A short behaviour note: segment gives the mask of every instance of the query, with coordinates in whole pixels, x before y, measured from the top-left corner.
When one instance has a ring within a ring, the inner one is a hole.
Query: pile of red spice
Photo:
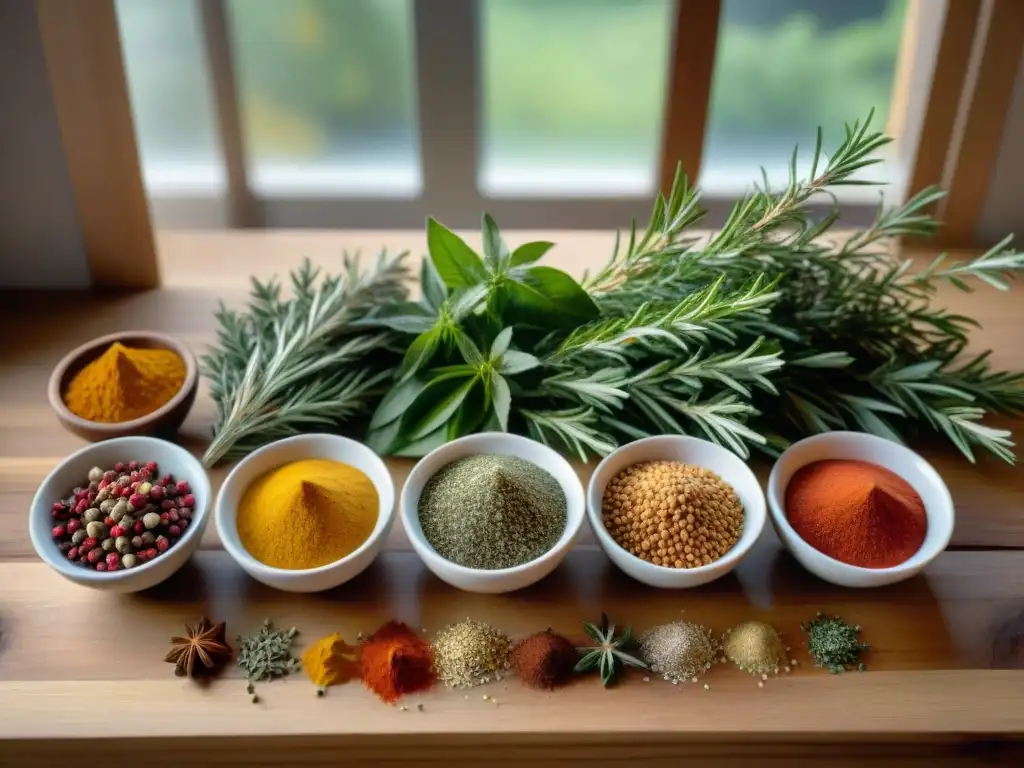
[[[512,664],[521,680],[531,687],[545,689],[553,689],[568,682],[580,657],[574,645],[564,637],[549,630],[530,635],[515,646],[511,654]]]
[[[869,462],[854,460],[823,460],[803,467],[793,475],[786,490],[785,506],[787,519],[797,533],[814,548],[843,563],[866,568],[889,568],[905,562],[919,550],[927,534],[927,517],[921,497],[903,478],[887,469]]]
[[[429,689],[436,680],[433,652],[428,641],[418,635],[404,623],[390,621],[381,627],[364,642],[361,649],[360,670],[365,685],[387,703],[393,703],[404,694]]]

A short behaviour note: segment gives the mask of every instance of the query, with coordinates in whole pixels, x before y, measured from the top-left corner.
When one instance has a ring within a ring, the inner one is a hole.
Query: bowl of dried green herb
[[[403,523],[414,549],[432,572],[446,582],[463,590],[484,593],[501,593],[517,590],[539,581],[556,568],[570,548],[586,514],[583,487],[573,467],[557,452],[529,438],[503,433],[486,433],[463,437],[433,450],[414,467],[403,489],[400,506]]]

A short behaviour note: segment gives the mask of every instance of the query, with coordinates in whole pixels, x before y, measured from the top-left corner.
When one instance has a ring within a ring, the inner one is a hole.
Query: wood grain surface
[[[51,367],[66,350],[89,338],[118,329],[149,328],[174,334],[199,352],[211,341],[217,300],[240,301],[249,275],[283,274],[303,256],[335,264],[343,248],[373,251],[383,244],[420,253],[423,237],[407,233],[298,233],[166,234],[161,239],[163,290],[129,295],[5,295],[0,308],[6,343],[0,354],[0,609],[0,765],[59,764],[97,748],[105,758],[161,764],[335,764],[341,760],[388,765],[413,761],[555,765],[575,762],[677,764],[683,756],[723,765],[804,763],[932,765],[1024,760],[1018,739],[1024,734],[1024,518],[1024,485],[1018,470],[986,457],[975,467],[938,444],[918,446],[946,478],[958,508],[953,547],[917,579],[887,588],[855,591],[833,587],[807,574],[784,551],[769,529],[733,575],[699,589],[666,593],[635,583],[613,568],[586,530],[564,564],[542,583],[512,595],[481,596],[455,591],[425,571],[397,524],[385,552],[369,570],[348,585],[314,596],[271,591],[248,578],[221,549],[212,524],[194,561],[168,581],[145,594],[120,597],[71,586],[35,558],[24,527],[28,506],[41,478],[83,441],[62,430],[46,403],[45,382]],[[168,638],[203,614],[228,621],[229,635],[252,632],[265,617],[300,628],[304,641],[338,630],[351,640],[393,616],[430,632],[470,614],[517,635],[550,626],[578,638],[580,619],[594,619],[603,611],[638,628],[685,617],[721,632],[742,619],[758,617],[781,629],[799,665],[763,687],[740,671],[717,665],[700,685],[674,685],[633,674],[617,691],[602,691],[596,679],[580,679],[558,694],[533,693],[513,679],[469,692],[436,691],[412,700],[409,712],[381,704],[357,684],[339,687],[320,700],[304,678],[262,685],[259,705],[251,704],[236,668],[204,688],[175,678],[162,658]],[[799,626],[819,611],[835,612],[864,627],[870,672],[832,676],[810,665]],[[975,343],[994,348],[997,365],[1024,368],[1024,354],[1014,342],[1023,312],[1010,294],[949,295],[951,305],[983,322]],[[601,263],[612,240],[607,233],[529,233],[567,244],[554,252],[554,262],[575,272]],[[212,405],[203,389],[179,439],[201,453],[211,426]],[[389,461],[398,488],[412,461]],[[227,471],[221,467],[211,473],[216,487]],[[764,479],[769,463],[755,464]],[[584,481],[591,467],[577,465]]]

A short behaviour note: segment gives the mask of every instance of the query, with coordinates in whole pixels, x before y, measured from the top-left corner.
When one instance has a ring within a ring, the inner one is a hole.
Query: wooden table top
[[[217,298],[240,301],[249,275],[283,274],[304,256],[333,265],[343,248],[423,250],[423,237],[415,233],[276,233],[169,233],[160,236],[164,289],[134,295],[6,294],[0,308],[6,343],[0,354],[0,617],[0,764],[56,763],[85,754],[172,763],[214,761],[249,764],[425,759],[436,746],[447,762],[508,763],[576,760],[675,763],[681,756],[788,763],[804,759],[914,763],[1021,758],[1016,740],[1024,734],[1024,538],[1024,480],[1016,469],[986,456],[974,467],[941,444],[918,446],[948,482],[958,511],[952,546],[921,576],[894,587],[857,591],[834,587],[804,572],[782,549],[770,527],[734,574],[699,589],[662,592],[632,581],[612,567],[586,529],[565,562],[549,579],[512,595],[482,596],[455,591],[429,573],[410,549],[399,520],[382,557],[358,579],[324,594],[296,595],[275,592],[251,580],[224,554],[212,524],[191,564],[162,585],[142,595],[114,596],[71,585],[34,558],[24,519],[37,485],[60,459],[84,443],[62,429],[46,403],[45,383],[51,368],[67,349],[100,334],[136,327],[170,332],[199,351],[211,340]],[[512,679],[468,692],[439,690],[411,699],[409,711],[381,704],[358,684],[340,686],[319,699],[305,677],[260,686],[261,703],[251,704],[237,668],[204,688],[175,677],[162,659],[169,637],[204,614],[227,622],[230,636],[255,630],[266,616],[279,625],[298,627],[307,641],[337,630],[350,640],[392,617],[432,631],[469,615],[519,635],[549,626],[578,639],[580,619],[595,619],[602,611],[639,629],[683,617],[721,632],[744,618],[760,618],[781,629],[799,666],[759,688],[749,675],[719,665],[697,686],[631,677],[615,690],[603,691],[596,678],[582,678],[558,693],[534,693]],[[870,672],[833,676],[811,666],[799,626],[820,610],[862,625]],[[982,322],[975,345],[994,348],[996,365],[1024,368],[1024,350],[1014,343],[1024,310],[1014,295],[985,291],[943,299]],[[513,233],[515,243],[538,234],[559,243],[552,262],[574,272],[601,262],[612,243],[608,233]],[[179,439],[200,454],[208,438],[213,405],[203,389]],[[398,489],[413,462],[389,460]],[[227,470],[212,472],[215,489]],[[764,478],[770,464],[754,462]],[[591,468],[577,465],[585,481]]]

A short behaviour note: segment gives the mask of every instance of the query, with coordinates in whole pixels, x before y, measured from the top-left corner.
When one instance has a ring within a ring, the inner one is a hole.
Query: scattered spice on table
[[[104,572],[133,568],[157,558],[176,545],[192,521],[196,502],[188,481],[176,479],[170,475],[159,476],[157,462],[134,461],[118,462],[109,470],[96,467],[90,470],[82,486],[74,488],[68,496],[53,503],[51,509],[53,524],[51,535],[56,545],[68,560],[80,566]]]
[[[344,683],[359,676],[359,648],[347,644],[338,632],[319,639],[302,654],[302,665],[307,675],[316,686],[319,694],[327,687]]]
[[[862,652],[869,650],[869,646],[859,640],[860,626],[850,624],[838,617],[818,613],[815,619],[800,626],[808,635],[808,650],[816,665],[827,669],[834,674],[855,668],[861,671],[866,670],[861,658]]]
[[[244,548],[257,560],[272,567],[293,570],[314,568],[330,564],[352,553],[369,538],[376,525],[379,512],[379,498],[373,482],[362,471],[344,463],[323,459],[308,459],[293,462],[277,468],[256,479],[245,492],[238,508],[237,529]]]
[[[585,673],[599,670],[602,684],[606,688],[616,681],[621,670],[628,666],[647,670],[648,666],[644,661],[632,653],[634,643],[631,627],[627,626],[620,634],[616,635],[616,625],[609,622],[607,615],[602,613],[600,623],[596,625],[589,622],[583,622],[584,629],[595,645],[577,648],[580,657],[573,671],[579,673]]]
[[[743,621],[725,632],[722,643],[722,649],[725,657],[741,669],[757,675],[772,673],[776,674],[782,669],[787,669],[785,645],[776,629],[762,621]]]
[[[520,679],[530,687],[545,689],[553,689],[565,684],[572,678],[579,656],[575,646],[566,638],[549,630],[530,635],[516,644],[511,653],[511,662]]]
[[[722,557],[735,545],[742,533],[744,522],[743,506],[733,489],[710,470],[676,461],[652,461],[631,465],[614,476],[605,489],[602,504],[602,518],[605,527],[616,543],[643,560],[661,566],[676,568],[693,568],[707,565]]]
[[[889,568],[905,562],[919,550],[927,534],[927,516],[921,496],[902,477],[885,468],[869,462],[843,459],[818,461],[801,468],[790,480],[785,493],[786,516],[791,526],[808,544],[832,558],[851,565],[868,568]]]
[[[361,649],[360,670],[365,685],[387,703],[393,703],[405,694],[429,689],[435,683],[434,654],[429,642],[403,623],[391,621],[382,626],[363,642]]]
[[[686,621],[677,621],[654,627],[640,636],[639,643],[644,658],[653,672],[662,675],[664,679],[674,683],[689,681],[695,682],[710,669],[716,658],[717,645],[708,629],[701,625]]]
[[[524,564],[544,554],[556,544],[564,532],[567,519],[566,498],[561,486],[550,474],[531,462],[516,457],[496,454],[481,454],[460,459],[442,468],[426,483],[420,498],[418,513],[424,536],[441,556],[457,564],[476,569],[500,569]]]
[[[253,704],[258,702],[254,687],[254,682],[269,681],[287,676],[300,667],[300,661],[292,655],[292,646],[298,631],[295,627],[285,630],[275,630],[270,620],[266,619],[258,632],[245,637],[237,637],[240,644],[237,665],[243,669],[248,682],[247,691],[253,698]]]
[[[63,395],[64,402],[70,411],[81,418],[91,421],[105,423],[120,423],[143,417],[157,410],[173,398],[180,390],[184,382],[186,369],[184,361],[173,350],[158,348],[132,348],[116,342],[74,375]]]
[[[469,688],[499,679],[502,672],[510,667],[511,642],[504,633],[484,623],[468,619],[446,627],[437,633],[433,642],[438,678],[451,688]]]
[[[218,672],[231,656],[232,650],[226,641],[226,622],[212,623],[205,616],[197,625],[186,625],[186,637],[171,637],[171,648],[163,661],[175,664],[175,675],[199,678]]]

